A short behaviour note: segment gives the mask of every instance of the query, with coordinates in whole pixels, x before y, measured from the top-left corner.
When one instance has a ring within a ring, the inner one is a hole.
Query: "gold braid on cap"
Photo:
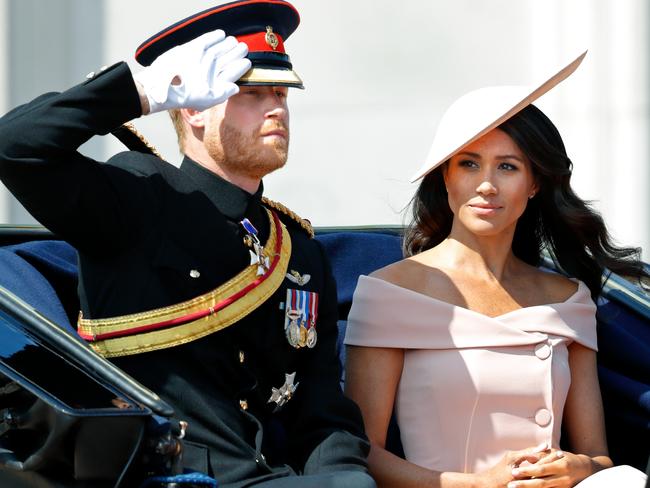
[[[300,225],[301,228],[308,234],[310,238],[314,238],[314,231],[312,226],[310,222],[306,219],[301,218],[301,217],[281,203],[271,200],[266,197],[262,197],[262,203],[269,208],[276,210],[288,217]]]

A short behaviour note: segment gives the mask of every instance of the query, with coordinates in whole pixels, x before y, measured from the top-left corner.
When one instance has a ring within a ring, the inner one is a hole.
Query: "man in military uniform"
[[[284,50],[284,43],[300,20],[294,7],[282,0],[243,0],[209,9],[179,22],[148,39],[137,50],[136,59],[146,67],[134,76],[124,62],[90,75],[87,81],[60,94],[49,93],[8,113],[0,121],[0,177],[35,218],[79,251],[80,334],[98,351],[173,405],[177,423],[185,427],[183,467],[212,475],[224,486],[375,486],[366,471],[367,444],[358,407],[339,390],[340,369],[335,352],[337,310],[335,284],[325,256],[308,223],[280,205],[263,198],[262,177],[285,164],[289,138],[288,87],[303,87]],[[106,134],[132,118],[163,110],[172,110],[185,158],[178,168],[153,155],[132,151],[119,154],[100,164],[76,152],[79,146],[94,135]]]

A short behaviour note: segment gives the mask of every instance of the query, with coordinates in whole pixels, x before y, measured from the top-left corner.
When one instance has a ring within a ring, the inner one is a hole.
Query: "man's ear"
[[[205,118],[207,111],[199,111],[195,109],[187,108],[183,108],[179,110],[184,121],[188,123],[193,129],[201,129],[205,128]]]

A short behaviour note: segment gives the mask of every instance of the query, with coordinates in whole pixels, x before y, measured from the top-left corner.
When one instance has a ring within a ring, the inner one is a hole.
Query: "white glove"
[[[198,110],[204,110],[225,101],[231,96],[239,92],[239,87],[234,83],[251,68],[251,61],[245,58],[248,52],[247,44],[239,42],[232,36],[226,37],[222,30],[217,30],[205,34],[187,43],[173,48],[159,56],[153,63],[134,76],[135,81],[141,85],[148,99],[151,113],[178,108],[192,108]]]

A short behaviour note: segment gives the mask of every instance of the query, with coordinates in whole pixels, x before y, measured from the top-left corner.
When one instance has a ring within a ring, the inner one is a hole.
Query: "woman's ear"
[[[448,182],[448,170],[450,162],[450,159],[446,161],[441,165],[440,169],[445,187],[446,189]]]

